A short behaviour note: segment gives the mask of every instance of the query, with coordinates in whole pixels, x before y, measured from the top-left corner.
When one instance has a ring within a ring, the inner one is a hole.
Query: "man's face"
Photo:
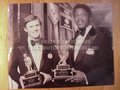
[[[28,37],[29,37],[34,40],[34,39],[38,39],[41,33],[41,26],[39,20],[36,19],[36,20],[31,21],[27,23],[25,28],[23,29],[28,33]]]
[[[87,12],[83,9],[82,8],[78,8],[78,10],[77,8],[74,14],[74,19],[79,29],[84,28],[86,28],[89,24],[89,17]]]

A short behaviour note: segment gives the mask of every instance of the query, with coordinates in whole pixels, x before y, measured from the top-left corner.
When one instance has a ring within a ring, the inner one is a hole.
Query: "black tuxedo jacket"
[[[70,51],[68,61],[69,63],[74,69],[79,70],[85,73],[88,81],[89,85],[100,85],[111,84],[113,79],[109,78],[111,79],[111,81],[106,78],[110,76],[113,71],[113,51],[111,46],[109,42],[109,38],[106,35],[103,30],[96,30],[93,28],[91,28],[91,29],[85,39],[85,40],[82,45],[79,51],[75,61],[74,60],[74,48],[72,49]],[[71,44],[73,45],[73,48],[75,44],[75,39],[74,39]],[[80,83],[78,84],[76,85],[83,85]],[[92,51],[89,51],[90,50]]]
[[[20,84],[19,80],[20,76],[24,75],[27,71],[27,67],[25,66],[23,54],[25,53],[26,54],[31,58],[32,62],[32,67],[34,70],[38,70],[37,69],[32,56],[28,47],[28,45],[26,41],[24,44],[17,46],[19,45],[15,45],[13,49],[13,51],[11,57],[12,57],[9,63],[9,74],[12,79],[16,82],[18,83],[19,87],[21,87]],[[40,67],[41,68],[37,71],[42,72],[52,75],[52,74],[51,70],[57,67],[55,66],[58,64],[59,58],[58,53],[53,44],[51,43],[44,44],[43,42],[43,50],[42,59]],[[19,73],[18,70],[18,66],[19,68]]]

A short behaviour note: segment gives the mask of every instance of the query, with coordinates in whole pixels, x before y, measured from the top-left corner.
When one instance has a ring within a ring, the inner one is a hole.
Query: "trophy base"
[[[69,65],[57,65],[57,68],[53,70],[54,74],[54,76],[53,80],[65,79],[69,78],[73,76],[74,70],[72,67],[71,69]]]
[[[29,72],[28,74],[28,72],[25,74],[24,75],[25,78],[21,80],[21,83],[20,81],[22,88],[26,88],[37,87],[41,85],[42,85],[44,78],[44,76],[40,74],[37,73],[39,72],[34,71],[33,72]]]

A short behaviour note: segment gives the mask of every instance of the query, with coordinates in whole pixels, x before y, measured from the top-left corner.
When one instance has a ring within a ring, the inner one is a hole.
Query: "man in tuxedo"
[[[71,49],[69,54],[68,61],[71,66],[75,69],[75,75],[72,77],[65,80],[66,82],[70,82],[73,83],[69,85],[73,86],[72,85],[74,86],[77,85],[77,86],[84,85],[103,85],[112,84],[113,82],[113,51],[111,46],[109,42],[109,38],[108,38],[103,30],[99,30],[94,28],[91,23],[91,20],[92,14],[91,10],[87,5],[83,4],[77,4],[73,9],[73,14],[74,20],[78,28],[78,29],[75,34],[75,36],[72,41],[71,39],[71,44],[73,45],[73,49]]]
[[[39,20],[37,16],[33,15],[28,15],[24,20],[24,31],[27,32],[27,41],[21,43],[23,44],[19,45],[14,45],[10,62],[9,63],[9,74],[12,79],[19,85],[19,88],[21,88],[20,81],[21,80],[25,78],[23,75],[29,71],[34,70],[38,71],[42,76],[43,74],[44,79],[43,84],[40,86],[36,86],[39,87],[48,87],[50,84],[51,79],[52,81],[52,75],[51,70],[55,68],[57,63],[59,59],[57,50],[55,49],[54,44],[50,42],[46,42],[42,37],[41,25],[41,21]],[[19,67],[19,72],[18,70]]]

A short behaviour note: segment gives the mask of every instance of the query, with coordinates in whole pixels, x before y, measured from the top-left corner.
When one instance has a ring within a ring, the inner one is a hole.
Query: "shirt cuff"
[[[88,85],[88,81],[86,76],[84,72],[83,76],[84,75],[86,85]]]

